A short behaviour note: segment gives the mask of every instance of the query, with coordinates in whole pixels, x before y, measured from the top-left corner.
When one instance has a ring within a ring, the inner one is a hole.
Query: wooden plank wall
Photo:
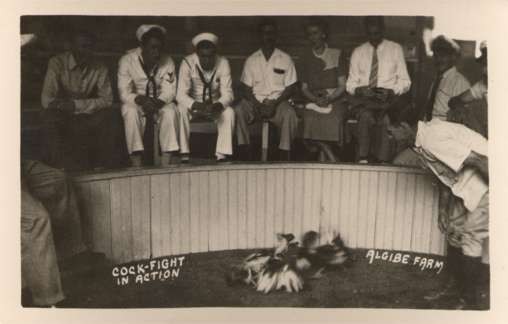
[[[355,248],[378,248],[440,254],[444,254],[444,239],[437,227],[437,193],[428,175],[418,170],[389,167],[313,164],[236,165],[224,167],[201,167],[181,169],[153,169],[149,172],[128,172],[98,176],[84,176],[75,178],[83,212],[87,220],[89,237],[95,250],[103,252],[115,262],[124,262],[146,258],[176,254],[222,250],[269,247],[273,246],[276,232],[292,232],[299,238],[304,231],[313,230],[323,233],[339,231],[348,246]]]

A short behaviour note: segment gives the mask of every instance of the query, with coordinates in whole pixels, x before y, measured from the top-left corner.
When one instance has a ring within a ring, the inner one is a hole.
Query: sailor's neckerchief
[[[217,70],[217,68],[215,67],[209,81],[207,81],[202,70],[200,69],[199,64],[196,64],[195,66],[198,72],[200,78],[203,84],[203,88],[202,101],[204,103],[213,101],[212,100],[212,86]],[[184,60],[190,68],[191,67],[187,60],[185,58]],[[207,97],[207,91],[208,93],[208,100]]]
[[[153,98],[157,98],[157,86],[155,80],[155,76],[157,73],[159,67],[157,63],[152,70],[153,71],[148,71],[148,70],[143,61],[141,57],[139,57],[139,62],[147,78],[147,82],[145,92],[145,96]],[[152,94],[150,93],[150,89],[152,89]],[[154,73],[149,73],[152,72]]]

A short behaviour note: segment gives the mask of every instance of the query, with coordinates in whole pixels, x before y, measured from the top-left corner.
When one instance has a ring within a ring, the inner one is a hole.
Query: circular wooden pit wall
[[[74,178],[83,215],[87,238],[93,243],[94,250],[102,252],[116,264],[153,257],[221,250],[273,247],[276,232],[293,233],[298,239],[304,231],[313,230],[321,232],[336,230],[342,235],[347,245],[353,248],[369,248],[411,251],[425,253],[444,254],[444,238],[437,226],[438,193],[428,174],[416,169],[395,167],[348,164],[243,164],[224,166],[196,166],[176,169],[160,168],[120,171],[108,173],[79,175]]]

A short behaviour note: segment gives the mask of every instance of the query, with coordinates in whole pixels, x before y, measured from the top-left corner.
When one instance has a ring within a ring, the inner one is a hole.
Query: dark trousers
[[[117,109],[103,109],[91,114],[68,115],[59,111],[47,109],[42,112],[43,130],[43,160],[51,167],[73,169],[84,169],[97,167],[114,168],[121,164],[123,146],[120,141],[122,133],[121,115]]]

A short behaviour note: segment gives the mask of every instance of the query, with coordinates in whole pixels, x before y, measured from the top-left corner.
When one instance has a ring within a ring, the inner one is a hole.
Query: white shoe
[[[360,160],[357,162],[360,164],[368,164],[368,160],[364,159]]]

